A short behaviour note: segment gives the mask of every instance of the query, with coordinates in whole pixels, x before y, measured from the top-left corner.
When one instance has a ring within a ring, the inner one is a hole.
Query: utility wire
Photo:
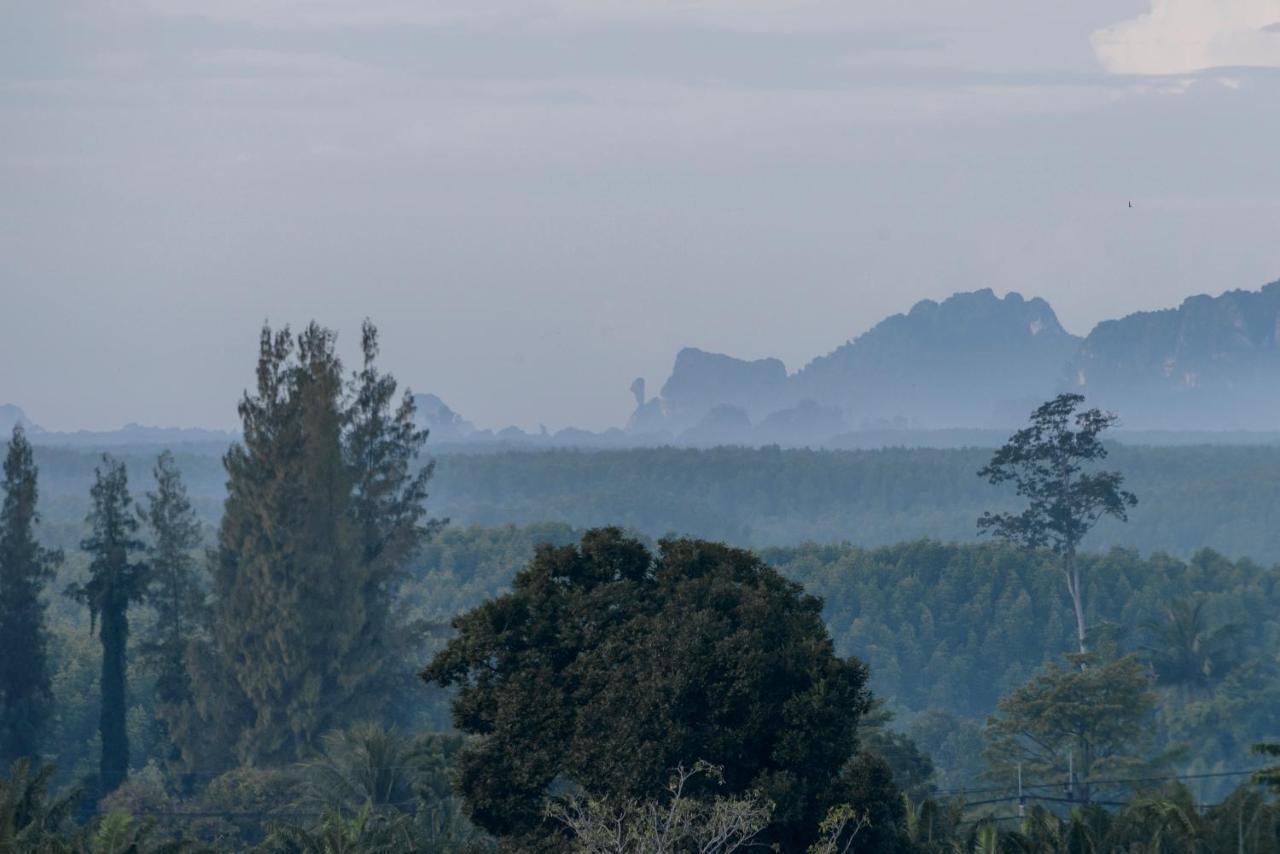
[[[1079,780],[1079,785],[1101,785],[1148,782],[1162,782],[1233,777],[1252,775],[1264,769],[1257,768],[1194,774],[1172,774],[1144,777]],[[951,795],[982,794],[1011,791],[1013,787],[1009,785],[983,788],[955,788],[936,792],[937,795]],[[1024,790],[1033,789],[1058,788],[1065,784],[1059,782],[1052,783],[1028,784],[1023,786]]]
[[[1008,786],[971,789],[960,788],[938,791],[935,795],[1009,793],[1004,795],[973,801],[964,801],[961,805],[963,809],[1029,800],[1054,803],[1095,804],[1100,806],[1123,807],[1129,805],[1123,801],[1068,798],[1042,794],[1026,793],[1026,790],[1052,789],[1064,786],[1061,782],[1024,785],[1021,797]],[[272,819],[283,820],[318,819],[324,816],[324,812],[291,811],[175,810],[138,810],[133,814],[140,817],[160,817],[184,819],[210,818],[233,819]],[[1181,781],[1235,777],[1257,774],[1260,769],[1242,769],[1227,771],[1177,775],[1081,780],[1078,785],[1108,785],[1132,783]],[[1017,816],[988,816],[964,820],[960,824],[979,823],[985,821],[1005,821],[1021,818]],[[416,801],[409,801],[377,805],[381,807],[397,808],[413,805]],[[1213,808],[1222,804],[1198,804],[1201,809]],[[416,766],[387,766],[408,769]]]

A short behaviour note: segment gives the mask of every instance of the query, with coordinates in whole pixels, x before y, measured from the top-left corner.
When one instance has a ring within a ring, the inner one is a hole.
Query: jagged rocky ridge
[[[1144,443],[1280,441],[1280,280],[1261,289],[1190,297],[1176,308],[1142,312],[1098,324],[1084,340],[1065,331],[1047,301],[1011,293],[1001,299],[988,289],[919,302],[907,313],[894,315],[790,375],[780,359],[743,360],[694,348],[683,348],[658,396],[645,399],[643,379],[631,384],[638,403],[625,429],[539,431],[479,429],[432,394],[416,395],[419,423],[430,431],[435,450],[529,446],[613,447],[728,444],[863,448],[903,445],[941,447],[998,444],[1041,401],[1064,389],[1083,392],[1090,403],[1121,414],[1122,435]],[[44,431],[14,405],[0,405],[0,430],[5,436],[19,422],[37,444],[107,447],[131,445],[205,445],[219,451],[236,437],[223,431],[129,425],[117,431]]]
[[[1232,290],[1215,298],[1204,295],[1189,297],[1178,308],[1136,313],[1120,319],[1101,322],[1084,341],[1067,368],[1067,386],[1079,391],[1096,404],[1122,412],[1127,425],[1143,429],[1174,427],[1199,430],[1273,430],[1280,426],[1280,284],[1280,280],[1257,291]]]
[[[1188,298],[1179,308],[1135,314],[1099,324],[1084,340],[1064,330],[1048,302],[1011,293],[1000,299],[990,289],[957,294],[942,302],[922,301],[905,314],[895,315],[790,375],[778,359],[744,361],[687,347],[678,354],[672,374],[657,397],[643,402],[631,417],[627,431],[634,436],[665,436],[678,443],[700,445],[723,443],[842,444],[832,438],[843,432],[1005,429],[1020,424],[1037,403],[1062,390],[1079,390],[1092,403],[1121,413],[1125,427],[1146,430],[1277,430],[1280,422],[1280,288],[1280,281],[1260,289]]]

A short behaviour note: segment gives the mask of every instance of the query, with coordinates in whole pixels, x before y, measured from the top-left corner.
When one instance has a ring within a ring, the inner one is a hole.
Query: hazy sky
[[[792,370],[917,300],[982,287],[1047,297],[1069,329],[1082,334],[1101,318],[1179,302],[1189,293],[1261,286],[1280,274],[1280,0],[464,0],[0,0],[0,396],[51,429],[110,428],[126,422],[229,427],[252,370],[260,324],[319,320],[340,329],[348,350],[366,314],[383,329],[385,365],[418,391],[433,391],[481,426],[610,426],[626,419],[635,375],[659,388],[679,347],[690,344],[746,357],[779,355]]]

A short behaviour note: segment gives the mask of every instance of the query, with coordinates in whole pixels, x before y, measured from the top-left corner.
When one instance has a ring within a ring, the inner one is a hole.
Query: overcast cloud
[[[1093,43],[1103,67],[1115,73],[1157,75],[1184,74],[1223,67],[1280,67],[1280,0],[1152,0],[1151,11],[1099,30],[1093,34]]]
[[[0,396],[50,428],[112,428],[126,421],[227,427],[251,374],[258,325],[316,319],[339,328],[350,347],[366,314],[383,328],[388,368],[485,426],[609,426],[626,420],[633,376],[659,387],[679,346],[695,345],[748,357],[778,355],[793,369],[917,300],[985,286],[1046,297],[1076,333],[1105,317],[1280,278],[1280,117],[1280,0],[1079,0],[1075,3],[779,0],[219,0],[63,0],[0,3],[0,290]]]

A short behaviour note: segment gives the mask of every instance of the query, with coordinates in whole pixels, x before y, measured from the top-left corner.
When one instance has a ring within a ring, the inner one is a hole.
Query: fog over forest
[[[1280,0],[1083,0],[1070,4],[728,0],[362,0],[77,0],[15,6],[0,15],[0,823],[0,854],[400,854],[746,854],[1139,854],[1280,852],[1280,161]]]

